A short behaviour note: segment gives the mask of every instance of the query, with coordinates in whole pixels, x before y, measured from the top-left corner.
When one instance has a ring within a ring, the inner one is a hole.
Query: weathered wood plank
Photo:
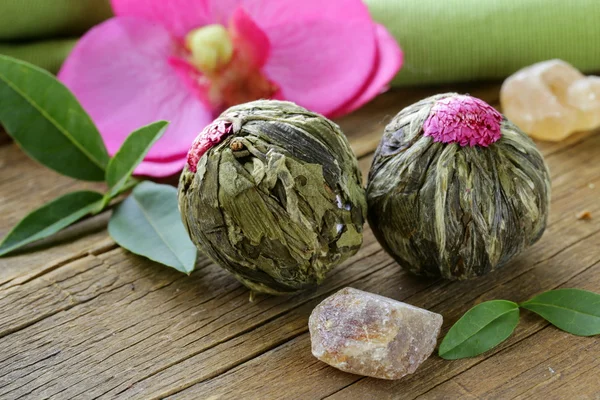
[[[400,392],[404,398],[412,398],[424,392],[503,349],[537,332],[547,324],[538,319],[529,324],[523,324],[511,339],[489,354],[472,359],[449,362],[436,357],[431,358],[412,376],[399,381],[386,382],[340,373],[345,379],[329,379],[332,368],[326,368],[321,372],[303,367],[312,361],[308,334],[304,334],[291,341],[209,381],[202,382],[178,394],[175,398],[194,398],[204,393],[208,393],[225,398],[242,398],[245,389],[259,398],[269,395],[282,398],[288,392],[290,398],[319,398],[333,393],[356,381],[361,381],[355,386],[350,386],[338,398],[394,398]],[[369,290],[441,313],[445,316],[443,332],[463,313],[474,304],[496,298],[506,298],[521,302],[542,290],[558,287],[585,271],[588,277],[597,275],[600,271],[600,255],[596,250],[600,243],[600,229],[594,235],[536,266],[524,274],[518,274],[508,281],[497,281],[490,287],[478,287],[472,282],[461,282],[463,289],[459,295],[444,297],[442,289],[453,285],[439,283],[426,290],[411,294],[397,288],[411,288],[402,273],[386,274],[387,270],[371,275],[369,282],[360,281],[356,287],[365,290]],[[590,280],[581,287],[591,289],[598,286],[598,281]],[[495,276],[510,275],[510,271],[499,271]],[[238,385],[234,382],[247,382],[250,387]],[[279,376],[289,376],[282,382],[278,381]],[[298,382],[312,382],[307,385],[298,385]],[[279,364],[286,364],[285,368],[279,368]],[[293,361],[295,367],[287,365]]]
[[[256,332],[256,335],[242,338],[235,343],[232,343],[231,351],[227,352],[221,346],[212,353],[191,358],[180,365],[176,364],[172,368],[175,370],[170,372],[168,367],[164,373],[160,372],[139,385],[134,385],[131,390],[123,393],[124,397],[130,397],[137,392],[140,393],[140,397],[145,397],[149,395],[149,390],[156,386],[160,386],[162,382],[168,382],[173,384],[170,388],[177,388],[179,384],[188,384],[196,379],[206,378],[218,373],[222,369],[226,369],[232,363],[240,362],[236,357],[254,353],[246,348],[244,344],[248,342],[252,343],[255,347],[254,352],[260,351],[263,345],[263,352],[266,346],[267,350],[274,343],[264,340],[264,329]],[[388,282],[391,286],[389,290],[392,296],[396,292],[398,287],[403,287],[414,288],[415,283],[412,277],[408,276],[403,276],[398,270],[397,266],[392,263],[385,269],[381,273],[385,275],[372,286],[362,287],[369,290],[378,291],[383,283]],[[432,287],[420,298],[408,298],[412,303],[428,307],[435,309],[436,303],[443,302],[447,300],[439,297],[445,295],[451,298],[461,298],[461,290],[451,291],[453,285],[440,284]],[[574,225],[569,217],[568,219],[559,219],[556,223],[557,228],[553,228],[555,224],[551,225],[551,229],[564,229],[568,226],[577,229],[564,237],[556,238],[552,246],[546,244],[546,248],[552,248],[556,247],[555,251],[559,251],[560,246],[571,242],[579,237],[585,236],[588,228],[592,231],[593,225],[583,222]],[[297,333],[294,329],[301,329],[306,330],[306,319],[308,314],[316,302],[315,300],[310,306],[306,306],[300,311],[295,314],[293,319],[287,318],[284,321],[276,320],[271,325],[266,327],[267,332],[282,326],[292,326],[290,336],[292,337]],[[128,359],[139,359],[139,347],[132,348],[123,348],[119,349],[124,355],[128,355]],[[146,298],[144,301],[148,301],[152,304],[161,298],[165,298],[169,299],[172,293],[157,293],[155,297]],[[99,315],[94,318],[95,320],[104,319],[108,313],[113,312],[113,304],[109,304]],[[168,324],[173,325],[174,321],[170,320],[169,314],[160,309],[161,317],[165,319],[165,324],[160,324],[161,329]],[[156,355],[150,355],[144,366],[148,369],[148,364],[155,366],[160,363]],[[92,348],[87,355],[82,355],[83,359],[91,356],[101,348],[102,343],[97,347]],[[188,296],[184,299],[192,304],[198,301],[204,301],[201,296],[197,301],[197,297]],[[83,320],[79,320],[78,325],[87,325],[90,323],[85,320],[90,317],[84,312],[82,316]],[[491,287],[497,286],[499,282],[494,282],[490,281],[487,287],[476,289],[475,290],[483,291],[487,290]],[[115,394],[132,383],[125,382],[110,394]],[[47,327],[45,323],[41,323],[40,326],[43,331],[42,337],[45,337]],[[274,340],[275,344],[287,338],[275,335]],[[174,371],[174,381],[169,381],[165,376]],[[148,307],[148,303],[141,303],[139,311],[141,312]],[[108,319],[107,323],[118,326],[121,322]],[[366,280],[376,279],[379,273],[372,273]],[[184,327],[187,322],[184,314],[179,321]],[[134,314],[135,313],[120,308],[121,312],[126,315]],[[144,326],[148,323],[143,320],[139,320],[135,324]],[[571,198],[566,198],[564,203],[570,203],[575,200]],[[167,331],[166,335],[170,336],[177,333],[178,329],[175,332]],[[345,270],[341,272],[347,272],[351,275],[355,275],[355,271]],[[48,353],[41,353],[38,358],[43,359]],[[63,330],[59,325],[59,329],[53,329],[57,334]],[[185,356],[191,354],[184,351],[181,355],[185,360]],[[125,273],[128,269],[118,270],[118,274]],[[146,317],[156,320],[156,316],[151,314]],[[333,284],[337,278],[333,275],[330,282]],[[464,308],[456,310],[456,313],[461,314],[464,310]],[[373,247],[377,248],[379,246],[373,244],[372,246],[367,245],[366,249]],[[77,335],[77,329],[67,334]],[[171,353],[167,352],[167,356],[171,357],[178,352]],[[71,375],[68,366],[65,375],[67,376]],[[31,337],[32,331],[22,332]],[[118,363],[117,366],[112,373],[116,373],[119,369]],[[93,307],[95,308],[91,302],[86,312]],[[380,254],[381,259],[385,260],[387,256]],[[50,326],[54,326],[55,322],[49,320]],[[146,290],[140,283],[140,291]],[[535,289],[536,285],[529,285],[530,289]],[[87,367],[94,371],[94,365]],[[269,301],[276,300],[280,298],[270,298]],[[73,384],[67,380],[63,384]],[[242,297],[242,301],[247,304],[246,299]],[[545,256],[541,251],[538,256]],[[518,276],[518,270],[516,270],[514,275]],[[214,307],[214,304],[209,304],[210,308]],[[249,312],[246,308],[241,312]],[[221,272],[217,270],[216,272],[217,276]],[[472,283],[477,287],[477,281]],[[172,358],[168,358],[169,361],[174,362]],[[118,384],[118,379],[112,381]],[[290,305],[289,300],[284,304]],[[360,264],[357,268],[364,268]],[[178,284],[182,283],[186,280],[175,283]],[[94,340],[93,336],[87,340]],[[15,337],[16,340],[21,340],[19,337]],[[124,269],[130,266],[124,265]],[[195,352],[200,351],[196,347]],[[187,332],[183,333],[188,333],[188,337],[192,335]],[[123,346],[129,345],[124,342]],[[577,254],[578,250],[576,247],[575,251]],[[233,304],[240,306],[237,302]],[[39,365],[32,367],[36,369]],[[545,268],[543,264],[540,268]],[[117,307],[121,304],[117,302]],[[216,311],[221,312],[220,308]],[[197,332],[198,335],[203,332]],[[147,341],[152,339],[143,339]],[[292,304],[295,302],[291,299]],[[79,378],[82,376],[75,375]],[[547,236],[552,238],[555,236]],[[145,268],[142,264],[141,268]],[[111,292],[110,296],[114,296]],[[267,312],[267,316],[271,316]]]
[[[59,397],[155,398],[179,393],[183,396],[204,397],[203,390],[217,386],[213,393],[224,393],[229,376],[247,379],[250,385],[271,385],[294,394],[303,392],[298,382],[310,382],[315,397],[331,394],[347,386],[350,394],[371,390],[366,380],[334,370],[312,358],[307,347],[306,320],[314,305],[332,291],[350,285],[402,299],[443,313],[446,319],[445,328],[469,307],[482,300],[513,295],[519,300],[558,284],[589,267],[600,228],[598,220],[576,221],[575,214],[583,209],[599,215],[598,189],[589,188],[591,183],[600,189],[600,169],[593,159],[600,149],[599,135],[581,134],[560,144],[542,144],[542,151],[548,155],[554,180],[554,197],[549,229],[542,241],[512,265],[488,278],[466,283],[431,282],[405,275],[380,248],[368,230],[362,250],[343,267],[335,270],[324,286],[315,291],[287,298],[261,297],[254,303],[248,303],[246,290],[219,268],[201,258],[198,270],[189,278],[113,247],[104,230],[82,247],[67,248],[72,242],[55,247],[56,254],[71,257],[71,261],[45,264],[50,259],[36,256],[57,257],[49,250],[0,260],[14,270],[0,291],[0,373],[0,397]],[[440,89],[421,89],[384,95],[363,110],[340,121],[356,152],[363,156],[359,163],[365,173],[384,125],[401,107]],[[465,371],[476,370],[478,364],[449,363],[433,357],[423,367],[424,371],[379,394],[393,394],[408,387],[416,395],[431,390]],[[61,194],[78,185],[54,188],[40,168],[31,170],[26,168],[25,178]],[[497,97],[497,85],[483,85],[470,92],[495,104]],[[12,210],[23,202],[13,196],[10,203],[0,204],[0,209],[11,211],[11,218],[18,220],[31,208]],[[509,346],[536,335],[545,325],[532,325],[538,328],[519,331]],[[0,214],[0,235],[11,226],[4,214]],[[0,178],[0,193],[4,193],[11,182],[3,184],[4,172]],[[274,397],[274,390],[249,394]],[[4,157],[3,149],[14,145],[0,146],[0,162]],[[22,160],[14,163],[17,177]],[[255,368],[264,369],[264,373],[254,376]]]
[[[22,362],[29,365],[8,378],[13,384],[0,389],[1,394],[19,384],[17,377],[43,369],[54,370],[55,374],[49,374],[41,379],[59,380],[58,385],[73,384],[75,379],[93,381],[108,368],[107,374],[112,374],[121,369],[118,365],[123,357],[132,361],[140,370],[132,369],[121,373],[114,383],[120,383],[121,378],[136,378],[141,371],[152,373],[176,361],[205,350],[244,331],[253,329],[265,321],[288,311],[291,306],[300,304],[316,294],[308,294],[288,299],[277,297],[262,297],[254,303],[248,303],[248,292],[233,279],[213,264],[201,269],[190,278],[139,262],[133,263],[137,257],[123,258],[122,250],[118,249],[99,257],[106,257],[105,266],[110,267],[111,273],[94,277],[94,270],[70,277],[64,277],[69,268],[56,270],[43,278],[59,285],[60,293],[67,292],[66,301],[74,299],[82,303],[4,338],[1,345],[0,371],[6,371],[15,364],[13,358],[24,352],[26,357]],[[340,287],[368,274],[356,259],[354,263],[330,278]],[[56,362],[66,361],[81,350],[85,350],[77,360],[87,366],[88,373],[80,374],[80,365],[70,360],[67,365],[57,366]],[[373,242],[362,249],[358,260],[380,250],[378,246]],[[48,352],[61,351],[54,361],[46,365],[42,363]],[[99,332],[82,330],[82,328],[100,323],[104,328]],[[149,346],[162,348],[160,354],[139,351]],[[52,341],[48,346],[38,347],[39,343],[57,335],[62,339]],[[92,361],[97,354],[109,358],[101,364]],[[83,346],[62,349],[70,342],[83,342]],[[127,338],[131,337],[131,342],[119,340],[122,330],[127,331]],[[97,339],[108,330],[118,335]],[[389,266],[388,257],[380,253],[380,257]],[[75,325],[63,326],[65,321],[76,321]],[[89,295],[98,295],[92,302],[87,299]],[[19,350],[10,344],[21,343]],[[35,339],[26,344],[26,338]],[[112,351],[120,356],[111,357]],[[160,335],[148,334],[161,331]],[[75,290],[83,287],[81,293]],[[73,385],[76,389],[82,385]]]
[[[381,293],[382,285],[390,284],[389,295],[393,297],[397,296],[398,288],[403,288],[401,293],[409,302],[429,308],[438,307],[440,303],[448,302],[448,306],[440,310],[448,318],[457,319],[467,308],[483,299],[489,299],[485,293],[498,285],[502,287],[509,284],[511,280],[523,279],[522,274],[527,271],[528,264],[539,264],[536,274],[548,265],[550,257],[577,243],[580,238],[598,231],[600,226],[580,222],[574,224],[574,216],[570,214],[568,218],[562,218],[551,221],[548,235],[540,245],[533,248],[531,253],[524,255],[523,259],[517,260],[516,265],[511,272],[505,271],[504,275],[495,274],[483,280],[465,283],[441,283],[432,285],[420,296],[411,295],[410,291],[415,285],[415,281],[409,276],[404,276],[393,265],[380,272],[373,273],[369,276],[369,280],[375,279],[380,273],[385,274],[381,281],[371,286],[361,288]],[[206,365],[214,365],[210,358],[204,358],[205,354],[200,354],[172,368],[174,370],[166,370],[140,383],[144,387],[149,387],[160,384],[186,385],[195,380],[203,380],[206,376]],[[310,310],[299,315],[300,321],[294,321],[293,326],[303,326],[307,329],[306,320]],[[559,205],[578,204],[577,199],[582,197],[573,195],[562,200]],[[529,292],[524,292],[527,298],[527,293],[534,294],[537,288],[544,287],[535,283],[535,275],[531,275],[534,282],[528,286]],[[233,351],[244,353],[242,344],[235,343]],[[242,336],[239,341],[254,340],[252,334]],[[600,205],[593,201],[586,205],[591,207],[596,204],[595,212],[600,212]],[[291,324],[287,318],[285,322],[274,320],[273,325]],[[550,232],[563,232],[564,236],[555,236]],[[461,299],[462,303],[457,304],[451,299]],[[226,347],[221,346],[219,350],[225,352]],[[192,372],[189,376],[185,376],[185,371]],[[471,297],[464,297],[466,291]],[[231,361],[228,357],[224,357],[227,362]],[[497,279],[489,280],[495,275]],[[156,394],[164,395],[163,391]],[[359,283],[365,283],[364,278]],[[257,335],[263,334],[256,331]],[[219,364],[214,368],[220,368]],[[452,310],[452,315],[448,316]]]

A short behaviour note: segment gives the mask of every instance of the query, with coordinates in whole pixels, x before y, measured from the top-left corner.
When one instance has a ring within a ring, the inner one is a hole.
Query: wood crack
[[[0,290],[4,290],[23,285],[54,271],[59,268],[65,266],[89,256],[97,256],[104,253],[107,253],[119,247],[119,246],[114,243],[109,244],[104,244],[82,252],[71,255],[52,263],[40,270],[33,273],[14,278],[10,280],[0,283]]]
[[[57,314],[85,304],[93,300],[97,297],[103,295],[109,294],[109,293],[120,289],[131,284],[131,282],[127,282],[120,285],[114,287],[104,292],[99,293],[95,296],[80,300],[77,303],[60,306],[56,309],[49,313],[32,318],[32,319],[12,327],[6,329],[0,333],[0,338],[14,333],[29,327],[44,320],[53,316]],[[140,279],[146,276],[145,274],[138,279]]]
[[[361,377],[354,381],[348,384],[341,387],[337,390],[334,391],[325,396],[321,397],[321,400],[323,400],[329,398],[330,398],[337,393],[342,391],[347,388],[357,383],[366,379],[368,379],[368,377],[364,376],[366,377]]]

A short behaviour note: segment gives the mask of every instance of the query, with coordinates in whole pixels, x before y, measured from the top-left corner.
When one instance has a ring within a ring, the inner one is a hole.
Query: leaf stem
[[[117,196],[126,192],[130,190],[140,183],[143,182],[139,180],[134,178],[130,178],[128,182],[126,182],[124,186],[114,195]]]
[[[131,177],[124,185],[124,186],[115,193],[112,193],[109,191],[104,195],[103,200],[99,205],[97,209],[92,212],[92,215],[96,215],[104,211],[113,199],[126,192],[142,182],[138,180]],[[120,201],[115,203],[116,204],[120,203]]]

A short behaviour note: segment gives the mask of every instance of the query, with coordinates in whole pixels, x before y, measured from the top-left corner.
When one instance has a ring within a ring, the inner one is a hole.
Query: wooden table
[[[201,257],[196,270],[190,277],[131,254],[115,245],[107,235],[105,214],[57,237],[51,247],[0,259],[0,399],[87,398],[146,399],[168,397],[192,399],[268,399],[275,398],[312,399],[316,398],[349,399],[420,398],[433,399],[486,398],[600,399],[600,339],[570,336],[524,310],[516,332],[503,344],[480,357],[448,362],[434,355],[413,375],[398,381],[384,381],[343,373],[320,362],[311,355],[307,319],[312,309],[326,296],[345,286],[371,291],[443,314],[443,334],[466,310],[483,301],[501,298],[521,302],[544,290],[571,286],[600,292],[600,133],[580,133],[560,143],[539,143],[552,172],[553,190],[549,225],[543,239],[503,269],[478,280],[466,282],[432,281],[407,275],[381,248],[367,227],[362,249],[342,266],[332,271],[325,284],[316,290],[286,298],[261,296],[250,304],[248,290],[220,268]],[[4,138],[0,145],[0,233],[1,237],[34,207],[74,189],[101,186],[76,182],[43,168],[27,158],[14,144]],[[498,83],[427,89],[404,89],[383,95],[358,112],[339,121],[351,141],[365,173],[386,122],[404,106],[436,92],[455,90],[472,94],[498,105]],[[575,215],[585,210],[591,212],[592,220],[579,220]]]

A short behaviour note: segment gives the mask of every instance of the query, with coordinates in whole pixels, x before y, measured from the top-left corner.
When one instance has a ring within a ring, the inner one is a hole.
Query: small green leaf
[[[510,336],[514,330],[519,320],[519,306],[514,302],[503,300],[494,300],[482,303],[467,311],[452,327],[442,341],[438,353],[440,357],[449,360],[476,356],[496,346]]]
[[[108,231],[111,237],[121,246],[134,253],[171,267],[188,274],[194,269],[197,252],[184,227],[178,210],[177,191],[174,187],[145,181],[135,187],[131,195],[117,207],[109,222]]]
[[[536,313],[560,329],[572,334],[582,336],[591,336],[600,334],[600,294],[585,290],[569,288],[553,290],[541,294],[521,304],[521,307]]]
[[[136,167],[143,159],[153,145],[163,134],[168,124],[166,121],[159,121],[143,127],[131,133],[118,151],[111,159],[106,170],[106,181],[109,187],[108,196],[111,198],[117,195],[124,186]]]
[[[20,221],[8,234],[0,244],[0,256],[4,255],[18,248],[35,241],[49,236],[70,225],[88,214],[92,213],[102,201],[103,196],[99,193],[90,191],[78,191],[60,197],[32,212]]]
[[[104,171],[108,163],[109,157],[101,137],[93,122],[70,91],[51,74],[28,63],[0,55],[0,121],[6,130],[27,154],[44,165],[62,174],[78,179],[93,181],[104,181]]]

